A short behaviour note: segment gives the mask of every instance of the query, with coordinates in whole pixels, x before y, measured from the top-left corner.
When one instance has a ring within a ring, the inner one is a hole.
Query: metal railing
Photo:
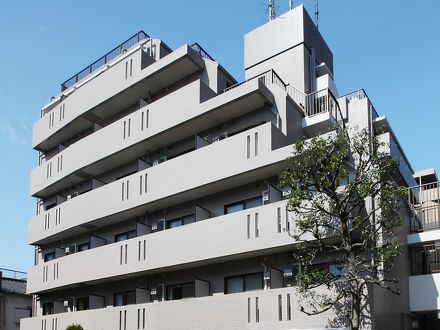
[[[355,99],[359,99],[359,100],[367,98],[369,106],[372,110],[372,111],[375,116],[373,119],[379,117],[377,112],[375,108],[367,94],[364,89],[361,89],[354,91],[340,97],[345,97],[350,102]]]
[[[127,50],[135,45],[142,40],[150,38],[145,32],[141,30],[134,35],[117,46],[100,58],[61,84],[61,92],[71,87],[81,80],[100,68]]]
[[[310,117],[319,114],[327,112],[331,114],[337,121],[342,118],[337,100],[328,88],[325,89],[321,90],[307,95],[306,116]]]
[[[0,268],[0,277],[17,279],[18,280],[26,280],[27,276],[27,273],[25,272],[18,271],[4,268]]]
[[[289,84],[284,83],[284,82],[273,69],[229,87],[222,92],[227,92],[250,81],[258,79],[267,86],[271,85],[275,85],[285,91],[303,111],[306,116],[313,116],[322,113],[329,112],[337,121],[343,118],[337,100],[328,88],[310,94],[306,94]]]
[[[425,245],[426,246],[417,247],[412,249],[411,258],[412,275],[422,275],[438,273],[440,272],[440,246],[435,244]]]
[[[231,86],[223,90],[223,93],[227,92],[244,84],[251,81],[255,80],[259,80],[264,84],[267,86],[272,84],[276,84],[277,85],[281,88],[285,90],[286,86],[287,86],[282,80],[276,73],[274,70],[268,70],[268,71],[248,79],[244,81]]]
[[[411,232],[417,232],[440,228],[440,206],[439,202],[440,192],[440,182],[434,182],[432,183],[424,184],[408,188],[408,203],[412,212],[411,221]]]
[[[205,59],[209,59],[210,60],[215,61],[202,47],[196,42],[190,46],[199,56]]]

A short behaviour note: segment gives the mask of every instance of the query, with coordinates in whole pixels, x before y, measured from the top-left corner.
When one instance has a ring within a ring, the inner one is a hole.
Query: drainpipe
[[[264,276],[268,271],[268,267],[265,263],[261,261],[260,264],[263,267],[264,271],[263,278],[265,277]],[[269,289],[268,280],[264,279],[263,279],[264,286],[263,290],[267,290]]]

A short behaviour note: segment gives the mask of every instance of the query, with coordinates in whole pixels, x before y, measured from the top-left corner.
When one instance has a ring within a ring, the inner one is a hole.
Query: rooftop
[[[26,277],[26,273],[18,271],[8,269],[0,268],[0,293],[6,293],[19,294],[26,295],[26,286],[27,282]]]

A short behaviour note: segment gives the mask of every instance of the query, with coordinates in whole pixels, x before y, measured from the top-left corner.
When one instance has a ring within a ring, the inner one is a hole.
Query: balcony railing
[[[206,52],[198,43],[195,43],[191,45],[191,48],[201,57],[205,59],[211,60],[212,61],[216,61],[209,55],[210,54]]]
[[[139,41],[151,38],[142,30],[137,33],[125,41],[120,44],[90,65],[61,84],[61,92],[71,87],[84,78],[105,65],[106,64],[138,43]]]
[[[412,275],[424,275],[429,274],[440,273],[440,245],[434,244],[424,246],[415,248],[412,251]]]
[[[440,190],[440,182],[434,182],[432,183],[424,184],[412,187],[408,189],[408,202],[412,212],[411,223],[411,232],[418,232],[440,228],[440,206],[439,202]]]
[[[266,86],[275,85],[286,92],[293,99],[297,105],[301,107],[306,117],[309,117],[323,113],[328,112],[337,120],[342,119],[342,116],[339,105],[335,97],[328,88],[308,94],[306,94],[289,84],[284,83],[284,82],[273,69],[224,89],[223,93],[229,91],[249,81],[257,79],[263,82]]]
[[[374,118],[378,118],[378,114],[370,99],[364,89],[360,89],[342,96],[343,97],[348,98],[346,99],[350,102],[356,99],[360,99],[358,100],[364,99],[368,99],[368,103],[371,110],[372,109],[373,115],[374,113]]]
[[[26,280],[27,276],[27,273],[19,271],[4,268],[0,268],[0,278],[2,277],[6,277],[15,279],[20,280]]]

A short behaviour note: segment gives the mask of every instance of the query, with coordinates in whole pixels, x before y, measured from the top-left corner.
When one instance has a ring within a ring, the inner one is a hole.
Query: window
[[[167,286],[167,300],[176,300],[188,298],[193,298],[194,296],[194,282],[189,282],[191,283],[186,283]]]
[[[49,302],[47,303],[43,303],[43,315],[50,315],[54,314],[54,307],[53,302]]]
[[[332,264],[330,265],[329,266],[329,273],[336,279],[341,281],[345,280],[345,278],[348,273],[348,266],[346,265],[336,264]]]
[[[236,212],[255,207],[261,206],[262,204],[262,199],[261,195],[256,197],[250,198],[242,201],[226,205],[225,204],[224,210],[224,214],[228,214]]]
[[[136,237],[136,230],[131,230],[133,231],[130,231],[115,235],[115,242],[118,242],[130,239]]]
[[[225,278],[225,294],[245,292],[255,290],[259,290],[263,289],[263,273],[255,273],[251,274],[229,277]]]
[[[55,259],[55,253],[53,252],[49,253],[46,253],[44,256],[44,262],[47,262]]]
[[[78,252],[80,252],[85,251],[90,249],[90,243],[86,243],[82,244],[79,244],[78,247]]]
[[[167,229],[169,229],[177,227],[184,225],[195,222],[195,215],[193,214],[185,216],[182,217],[167,221]]]
[[[136,302],[136,296],[135,291],[128,291],[124,292],[114,293],[114,301],[113,306],[123,306],[133,304],[137,303]]]
[[[77,298],[76,303],[76,309],[77,311],[88,310],[89,308],[89,299],[88,297],[84,297],[82,298]]]

